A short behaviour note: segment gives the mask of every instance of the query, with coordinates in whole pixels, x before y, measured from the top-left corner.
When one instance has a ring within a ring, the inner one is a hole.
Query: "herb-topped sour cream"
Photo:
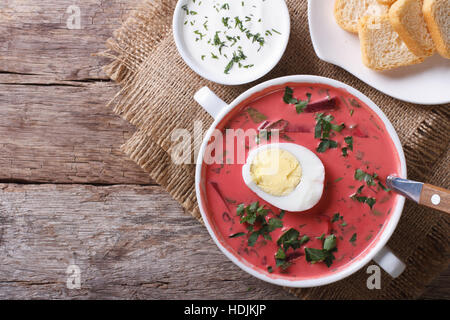
[[[278,60],[285,48],[290,25],[289,18],[284,18],[286,10],[284,0],[189,0],[183,7],[183,36],[186,49],[195,63],[217,76],[225,77],[229,80],[248,78],[249,74],[260,73],[267,69],[267,64]]]

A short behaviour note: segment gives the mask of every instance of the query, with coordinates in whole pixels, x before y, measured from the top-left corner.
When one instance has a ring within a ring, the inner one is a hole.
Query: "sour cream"
[[[284,0],[189,0],[182,6],[183,12],[182,17],[183,21],[182,34],[185,49],[193,62],[217,78],[226,78],[228,82],[243,82],[247,79],[253,78],[257,74],[261,76],[268,72],[279,60],[285,49],[289,35],[290,23]]]

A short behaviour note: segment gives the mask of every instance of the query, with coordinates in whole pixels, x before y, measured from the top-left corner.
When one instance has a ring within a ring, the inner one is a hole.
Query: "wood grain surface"
[[[424,205],[437,210],[450,214],[450,190],[445,189],[443,188],[428,184],[423,184],[422,191],[420,197],[419,204]]]
[[[100,69],[107,61],[91,54],[105,49],[104,43],[140,0],[41,0],[1,0],[0,5],[0,299],[74,298],[151,299],[293,299],[288,293],[280,288],[262,282],[244,273],[225,258],[213,243],[204,227],[189,215],[160,187],[118,150],[135,129],[111,113],[104,105],[119,91]],[[430,284],[422,299],[444,298],[450,299],[450,271]],[[81,267],[81,290],[66,289],[66,269],[71,263]],[[72,4],[79,6],[81,13],[81,30],[67,29],[67,7]]]

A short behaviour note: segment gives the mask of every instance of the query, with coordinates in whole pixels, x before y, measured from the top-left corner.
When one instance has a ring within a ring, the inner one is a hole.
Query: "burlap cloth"
[[[122,89],[112,101],[111,106],[115,112],[138,128],[135,134],[123,147],[123,151],[146,171],[155,181],[166,189],[188,212],[201,221],[194,189],[194,165],[174,165],[169,155],[172,146],[171,133],[174,128],[185,128],[193,132],[193,120],[201,120],[206,130],[213,120],[193,99],[194,92],[206,84],[225,101],[230,102],[242,92],[255,84],[234,87],[217,85],[201,78],[189,69],[177,52],[172,36],[171,25],[176,0],[147,0],[137,9],[107,43],[108,49],[104,54],[114,60],[105,69],[108,75],[121,85]],[[449,105],[429,107],[409,104],[391,98],[375,90],[340,68],[319,60],[315,54],[309,36],[306,0],[288,0],[292,24],[291,38],[286,52],[282,60],[274,70],[261,81],[281,76],[299,74],[313,74],[337,79],[358,89],[374,101],[386,114],[396,128],[405,150],[410,178],[449,187],[449,166],[450,116]],[[427,284],[448,267],[449,245],[449,220],[446,215],[421,207],[408,201],[399,226],[388,244],[407,265],[406,272],[395,280],[383,273],[381,290],[368,290],[366,286],[367,275],[364,268],[349,278],[334,284],[318,288],[290,290],[302,299],[380,299],[417,298]],[[197,137],[196,143],[200,142],[201,137]]]

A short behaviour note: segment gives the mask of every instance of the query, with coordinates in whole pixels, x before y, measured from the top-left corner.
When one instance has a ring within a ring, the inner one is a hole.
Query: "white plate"
[[[363,65],[361,57],[359,40],[357,35],[348,32],[340,28],[335,21],[333,13],[334,0],[308,0],[308,11],[309,25],[312,42],[316,53],[319,58],[343,68],[371,86],[388,95],[407,102],[426,105],[450,103],[450,60],[442,58],[437,53],[420,64],[382,72],[373,71]]]

